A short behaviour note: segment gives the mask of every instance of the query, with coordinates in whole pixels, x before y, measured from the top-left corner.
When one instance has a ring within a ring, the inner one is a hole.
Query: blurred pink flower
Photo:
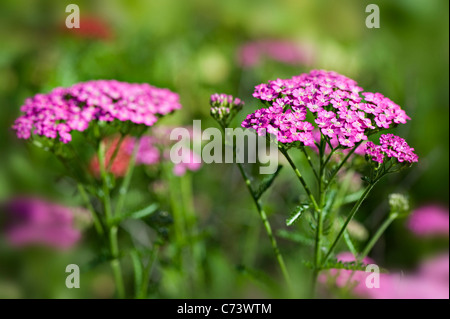
[[[262,59],[267,58],[287,64],[292,65],[310,65],[312,61],[312,56],[309,49],[292,41],[284,40],[259,40],[261,41],[248,42],[241,46],[238,50],[237,56],[239,64],[243,67],[250,68],[260,64]]]
[[[154,145],[156,138],[149,136],[142,136],[139,140],[139,144],[136,156],[136,163],[139,164],[150,165],[158,163],[160,159],[159,149]],[[129,155],[131,155],[134,147],[135,139],[133,138],[127,144],[127,151]]]
[[[136,156],[136,165],[154,165],[159,163],[163,160],[170,161],[169,151],[173,144],[181,140],[180,136],[177,141],[169,138],[172,130],[176,127],[164,126],[154,127],[151,135],[145,135],[139,138],[138,143],[139,143]],[[122,177],[126,174],[136,141],[136,138],[127,136],[120,145],[110,170],[116,177]],[[175,175],[180,176],[184,175],[187,170],[195,171],[201,168],[201,157],[190,149],[188,154],[184,154],[183,162],[175,165],[173,171]],[[105,167],[108,167],[118,145],[119,141],[118,135],[105,139],[106,146],[105,163]],[[98,178],[100,171],[98,157],[94,155],[90,163],[91,170]],[[197,132],[190,127],[186,127],[191,137],[201,139],[201,133]]]
[[[321,275],[320,280],[323,283],[334,279],[334,285],[340,288],[349,287],[354,295],[362,298],[379,299],[449,299],[449,256],[446,254],[426,261],[420,266],[418,271],[410,275],[404,275],[400,273],[380,273],[379,282],[379,287],[369,288],[366,285],[367,276],[372,273],[361,271],[355,271],[353,275],[351,270],[333,269]],[[338,260],[346,262],[355,260],[351,253],[343,253],[338,255]],[[369,259],[365,259],[363,263],[374,263]]]
[[[11,244],[19,247],[37,244],[63,250],[72,247],[81,237],[80,231],[74,228],[74,219],[71,209],[35,198],[16,198],[8,202],[5,206],[7,220],[6,237]]]
[[[427,205],[419,208],[412,212],[409,218],[408,222],[408,226],[411,231],[418,236],[443,235],[449,236],[449,213],[448,209],[438,205]]]
[[[330,269],[327,273],[322,273],[318,280],[323,283],[327,282],[327,279],[331,277],[335,279],[335,285],[340,288],[344,288],[348,285],[359,285],[362,281],[364,284],[367,274],[363,271],[355,271],[343,269]],[[338,261],[347,262],[351,262],[355,261],[353,254],[349,252],[344,252],[337,255]],[[374,262],[370,258],[365,257],[362,262],[366,264],[370,264]]]
[[[186,172],[186,170],[195,171],[199,170],[201,167],[201,159],[199,155],[192,151],[190,151],[188,155],[184,155],[183,159],[182,157],[182,162],[178,164],[175,164],[173,171],[175,175],[180,176],[184,175]]]

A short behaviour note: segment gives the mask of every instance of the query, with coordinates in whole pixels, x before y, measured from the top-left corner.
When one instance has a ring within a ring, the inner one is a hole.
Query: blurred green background
[[[203,128],[216,125],[209,117],[209,95],[216,92],[237,95],[247,103],[236,123],[258,106],[251,96],[254,86],[271,79],[288,77],[317,68],[333,70],[352,78],[368,91],[380,92],[401,106],[413,120],[395,130],[418,152],[420,162],[412,168],[382,181],[368,199],[357,218],[372,232],[388,211],[387,193],[400,192],[409,195],[413,208],[428,203],[437,203],[448,207],[449,170],[449,2],[445,0],[309,1],[288,0],[278,1],[259,0],[131,1],[106,0],[98,1],[78,1],[83,32],[65,28],[66,5],[76,1],[24,1],[2,0],[0,9],[0,201],[22,194],[38,195],[69,205],[81,204],[70,185],[59,177],[50,155],[17,139],[10,128],[25,98],[54,88],[92,79],[114,79],[130,82],[146,82],[159,87],[167,87],[179,94],[184,108],[162,121],[171,125],[192,125],[192,120],[201,119]],[[274,283],[281,281],[270,246],[237,169],[231,164],[211,164],[192,174],[195,211],[199,220],[199,228],[205,232],[205,284],[202,289],[184,290],[176,272],[167,267],[156,297],[283,297],[283,289]],[[82,264],[92,258],[95,247],[88,233],[82,243],[72,251],[60,255],[50,251],[28,251],[18,253],[2,242],[0,254],[0,297],[111,297],[113,289],[107,265],[84,274],[81,290],[69,290],[64,287],[65,265],[71,262]],[[409,233],[401,222],[395,222],[375,248],[372,257],[387,268],[413,269],[422,257],[443,248],[448,250],[448,243],[420,242]],[[294,65],[268,58],[251,67],[239,65],[238,49],[247,43],[264,40],[280,40],[293,42],[310,55],[310,60]],[[283,229],[290,205],[301,190],[286,168],[265,201],[275,229]],[[293,243],[280,239],[280,244],[301,296],[303,283],[307,286],[308,271],[301,262],[308,249],[301,250]],[[380,29],[367,29],[365,6],[375,2],[380,8]]]

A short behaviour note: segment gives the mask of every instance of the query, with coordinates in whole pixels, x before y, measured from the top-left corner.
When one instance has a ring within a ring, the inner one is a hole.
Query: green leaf
[[[307,204],[302,204],[297,206],[296,207],[293,211],[292,211],[290,216],[286,221],[286,225],[289,226],[293,225],[298,219],[302,214],[303,212],[309,208],[309,205]]]
[[[280,237],[291,241],[309,246],[313,246],[315,242],[313,238],[310,238],[298,232],[290,232],[286,230],[278,230],[277,235]]]
[[[152,204],[141,210],[134,212],[130,214],[129,218],[136,219],[141,219],[148,216],[152,214],[159,208],[159,204],[155,203]]]
[[[329,260],[326,264],[321,267],[322,270],[327,269],[343,269],[357,271],[365,271],[367,266],[368,265],[362,262],[353,261],[349,262],[337,261],[339,260],[335,259],[333,260]]]
[[[123,214],[115,218],[114,219],[113,223],[117,224],[126,219],[142,219],[156,212],[159,207],[159,204],[155,203],[152,204],[140,210],[134,212],[128,213]]]
[[[259,199],[263,194],[272,184],[275,179],[278,175],[281,170],[282,166],[280,165],[279,164],[275,173],[270,175],[264,179],[263,179],[258,188],[254,193],[256,199]]]
[[[342,205],[347,204],[349,204],[355,202],[361,197],[364,192],[364,190],[360,190],[360,191],[350,194],[344,197],[344,199],[342,201]]]
[[[352,254],[356,256],[358,255],[358,253],[352,241],[347,229],[345,229],[344,234],[343,233],[346,244]]]

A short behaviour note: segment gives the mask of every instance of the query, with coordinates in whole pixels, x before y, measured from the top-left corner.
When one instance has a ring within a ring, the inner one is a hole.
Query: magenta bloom
[[[104,121],[111,122],[115,120],[124,121],[130,121],[136,124],[151,126],[156,122],[159,116],[167,114],[181,107],[178,95],[167,89],[160,89],[147,84],[135,84],[110,80],[96,80],[76,84],[68,88],[56,88],[48,94],[38,94],[31,98],[27,99],[21,109],[23,113],[15,122],[13,127],[19,138],[28,139],[34,134],[53,139],[59,138],[63,143],[70,142],[72,138],[70,132],[74,130],[79,131],[85,131],[93,121]]]
[[[314,141],[312,130],[316,127],[320,130],[321,134],[331,140],[336,141],[338,146],[344,148],[353,148],[356,144],[366,140],[370,134],[376,130],[386,129],[410,119],[399,106],[379,93],[362,92],[362,88],[353,80],[335,72],[320,70],[313,70],[309,73],[305,73],[288,79],[280,79],[256,86],[253,96],[269,106],[248,115],[242,123],[242,127],[255,129],[261,135],[266,131],[277,136],[279,143],[290,143],[299,141],[306,145],[313,145]],[[312,112],[315,126],[305,120],[308,112]]]
[[[41,245],[58,249],[67,249],[73,246],[81,237],[80,231],[74,228],[74,221],[72,212],[70,208],[65,207],[44,201],[39,199],[23,198],[18,198],[6,203],[6,209],[8,225],[6,231],[6,237],[11,244],[15,246]]]
[[[139,144],[136,156],[136,164],[150,165],[158,163],[160,160],[160,153],[159,149],[155,146],[156,142],[156,138],[151,136],[142,136],[138,142]],[[134,146],[136,142],[136,138],[131,138],[126,145],[128,154],[131,155],[133,151]]]
[[[214,107],[229,107],[241,105],[244,105],[244,102],[240,100],[242,99],[236,98],[235,99],[232,95],[222,94],[214,93],[216,94],[211,95],[210,100],[210,104]]]
[[[419,208],[412,212],[409,218],[408,222],[408,226],[411,231],[418,236],[427,236],[440,235],[449,236],[449,212],[446,208],[436,205],[427,205]]]
[[[365,151],[368,156],[374,161],[381,163],[387,158],[396,158],[399,163],[406,162],[411,163],[418,162],[418,156],[414,152],[414,148],[411,148],[404,139],[399,137],[392,134],[383,134],[380,138],[380,145],[376,145],[370,141],[365,144]]]

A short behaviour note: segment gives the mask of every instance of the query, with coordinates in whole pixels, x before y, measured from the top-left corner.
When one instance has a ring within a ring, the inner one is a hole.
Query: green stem
[[[123,210],[124,203],[125,199],[131,180],[136,162],[136,158],[139,147],[139,141],[140,140],[136,139],[131,158],[127,168],[127,170],[119,190],[119,196],[115,209],[115,213],[118,214],[123,214],[122,210]]]
[[[355,256],[357,262],[361,262],[369,253],[372,249],[373,247],[390,224],[398,217],[398,213],[390,213],[388,217],[383,223],[368,243],[360,254],[355,254],[354,249],[352,249],[352,252]],[[356,271],[352,271],[352,272],[348,279],[347,280],[346,286],[349,287],[352,279]]]
[[[144,299],[147,297],[149,280],[155,264],[156,262],[159,249],[159,246],[154,246],[153,251],[153,256],[151,256],[148,262],[148,264],[144,269],[142,280],[142,281],[139,292],[137,296],[138,299]]]
[[[110,245],[110,250],[112,258],[113,258],[110,263],[112,268],[117,290],[118,296],[120,298],[125,298],[125,293],[120,262],[119,259],[119,251],[117,235],[118,230],[117,226],[111,226],[109,221],[112,221],[112,214],[110,196],[108,182],[108,178],[105,167],[105,149],[104,144],[100,141],[98,148],[98,156],[101,175],[102,181],[102,185],[103,193],[102,200],[104,208],[106,221],[106,225],[109,229],[108,234]]]
[[[324,152],[325,146],[323,140],[323,136],[321,136],[321,141],[319,147],[319,177],[318,181],[319,205],[320,210],[317,211],[318,216],[316,232],[315,240],[314,257],[314,269],[312,279],[311,295],[314,299],[315,294],[318,276],[320,271],[321,255],[322,238],[323,230],[323,212],[322,210],[324,193],[322,188],[323,182],[324,169],[327,161],[323,162]],[[329,156],[327,160],[330,158]]]
[[[79,182],[77,185],[79,192],[80,193],[88,208],[92,215],[93,220],[96,230],[99,235],[103,235],[104,231],[99,217],[97,213],[93,207],[88,195],[85,190],[83,185]]]
[[[330,247],[323,261],[322,260],[322,265],[326,263],[344,233],[345,230],[349,223],[353,218],[363,202],[373,188],[379,179],[377,179],[370,184],[368,186],[357,202],[356,202],[344,223],[341,229],[336,238]]]
[[[358,257],[358,261],[360,261],[365,258],[379,239],[384,232],[394,220],[398,217],[398,213],[390,213],[388,217],[379,228],[377,231],[365,247]]]
[[[301,149],[305,156],[315,176],[317,180],[320,180],[320,178],[311,160],[311,158],[309,154],[307,152],[305,148],[306,147],[301,147]]]
[[[125,292],[123,280],[121,267],[119,257],[119,250],[117,234],[118,230],[118,226],[112,226],[109,230],[109,237],[111,254],[113,258],[110,263],[112,268],[117,290],[118,296],[122,300],[125,296]]]
[[[339,171],[343,166],[356,149],[361,143],[362,142],[357,142],[354,147],[351,149],[333,172],[327,183],[326,183],[324,191],[328,188]]]
[[[178,179],[176,178],[171,170],[171,166],[163,163],[163,171],[169,185],[169,200],[173,216],[173,220],[176,240],[179,250],[181,251],[185,244],[186,240],[186,222],[184,216],[182,204],[180,200],[180,184]]]
[[[193,186],[192,175],[189,171],[180,177],[180,192],[185,221],[186,221],[187,241],[189,248],[189,261],[191,265],[192,272],[190,276],[194,281],[196,287],[202,286],[204,282],[203,259],[205,248],[202,241],[198,240],[199,231],[197,226],[198,222],[193,201]]]
[[[286,149],[282,148],[280,148],[281,153],[284,155],[293,169],[295,173],[306,192],[312,203],[314,207],[315,211],[319,212],[321,210],[320,209],[312,193],[309,188],[300,172],[293,161],[292,160],[288,153]]]
[[[318,276],[320,270],[321,258],[322,235],[323,231],[323,215],[322,211],[318,211],[318,221],[317,225],[315,241],[314,258],[314,268],[312,280],[312,285],[311,292],[312,296],[315,296],[315,293]]]
[[[125,137],[125,135],[121,134],[121,135],[113,153],[108,163],[107,170],[107,172],[110,172],[111,170],[112,165],[116,158],[122,143]]]
[[[110,197],[108,178],[107,173],[105,167],[105,148],[104,144],[100,141],[98,148],[98,154],[99,164],[102,182],[102,189],[103,193],[102,200],[104,204],[104,209],[106,220],[108,224],[112,217],[112,214]]]
[[[246,173],[241,163],[236,163],[239,169],[247,187],[253,199],[268,236],[275,254],[284,278],[288,286],[291,287],[291,283],[289,275],[282,256],[277,244],[276,240],[273,234],[272,229],[265,212],[261,205],[260,201],[255,195],[251,186],[251,182]]]

